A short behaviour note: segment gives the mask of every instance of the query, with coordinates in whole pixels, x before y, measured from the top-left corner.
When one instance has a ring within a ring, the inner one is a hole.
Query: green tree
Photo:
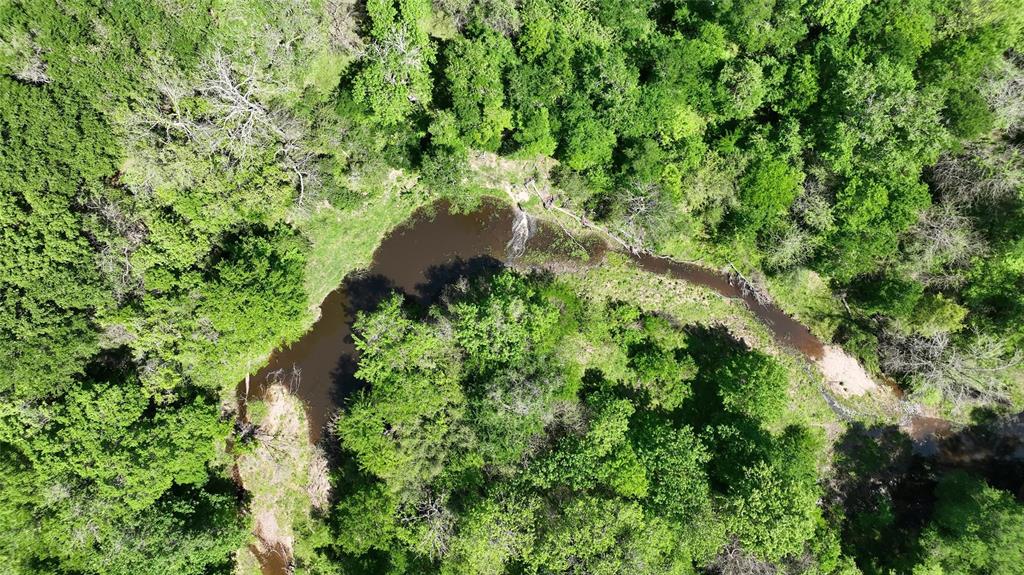
[[[922,535],[921,542],[925,557],[913,570],[914,574],[929,575],[935,573],[963,574],[984,572],[999,575],[1016,573],[1024,561],[1024,551],[1018,543],[1024,535],[1024,508],[1009,493],[987,486],[983,481],[961,472],[954,472],[944,477],[936,487],[937,504],[931,523]]]
[[[718,384],[718,393],[725,409],[733,414],[749,417],[757,421],[771,424],[779,420],[786,407],[788,383],[786,370],[773,358],[761,352],[751,351],[730,354],[714,372],[714,377]]]
[[[401,9],[396,9],[394,0],[373,0],[367,4],[367,13],[370,19],[372,43],[354,80],[352,88],[355,100],[366,105],[376,121],[384,125],[395,125],[405,120],[413,111],[430,104],[433,83],[429,68],[434,59],[434,50],[426,29],[431,4],[423,0],[401,2]]]
[[[459,38],[445,49],[446,68],[445,73],[454,112],[467,146],[496,152],[501,143],[503,132],[512,127],[512,112],[504,107],[504,89],[502,69],[513,64],[514,54],[511,43],[504,36],[491,32],[487,32],[473,40]]]
[[[361,393],[336,423],[337,433],[344,446],[355,455],[363,469],[387,482],[394,492],[413,490],[437,476],[452,460],[452,456],[461,439],[466,400],[458,381],[461,366],[452,343],[437,336],[426,325],[415,322],[402,311],[400,297],[390,299],[377,313],[357,319],[355,342],[360,354],[360,365],[356,375],[371,385],[369,390]]]

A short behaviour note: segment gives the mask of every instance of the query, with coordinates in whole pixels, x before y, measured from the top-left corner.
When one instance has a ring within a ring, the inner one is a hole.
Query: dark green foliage
[[[0,484],[0,562],[16,573],[209,573],[226,571],[245,537],[222,452],[232,417],[219,401],[276,346],[295,340],[311,319],[303,222],[329,201],[340,217],[361,218],[368,199],[446,197],[462,208],[480,199],[475,152],[556,159],[554,202],[610,229],[638,248],[780,271],[799,265],[815,269],[848,307],[837,337],[873,371],[882,369],[892,335],[945,342],[942,359],[990,342],[983,366],[1011,363],[1024,341],[1024,279],[1019,109],[1022,1],[914,0],[594,0],[369,0],[351,8],[347,2],[8,1],[0,6]],[[829,573],[849,569],[835,536],[841,518],[825,520],[818,506],[819,437],[789,422],[788,373],[778,361],[705,329],[690,332],[629,302],[590,306],[558,284],[506,274],[452,293],[448,304],[415,312],[396,299],[358,320],[359,377],[369,385],[346,405],[336,430],[349,463],[328,522],[306,542],[318,570],[375,573],[686,573],[711,567],[717,551]],[[1021,534],[1019,505],[979,482],[956,474],[939,482],[935,515],[896,547],[884,542],[906,534],[898,507],[882,497],[850,516],[842,542],[867,570],[1010,573],[1021,561],[1010,549]]]
[[[1009,493],[991,488],[982,481],[959,471],[944,477],[936,489],[937,503],[932,522],[922,535],[921,545],[924,550],[925,557],[918,569],[925,573],[940,572],[954,574],[978,573],[983,572],[995,575],[1007,575],[1017,572],[1024,563],[1024,550],[1019,543],[1024,537],[1024,507]]]
[[[177,6],[121,0],[113,2],[9,2],[0,7],[0,243],[5,258],[0,271],[0,367],[5,374],[0,385],[0,558],[11,573],[106,573],[201,574],[231,570],[232,555],[247,539],[235,487],[225,478],[224,445],[233,427],[218,398],[250,368],[239,357],[252,362],[278,343],[293,338],[309,310],[303,286],[306,246],[282,220],[294,194],[282,152],[269,143],[251,154],[216,133],[226,125],[209,84],[214,52],[228,49],[226,22],[212,25],[219,12],[203,1]]]
[[[940,470],[911,453],[912,440],[892,426],[868,428],[856,423],[837,444],[837,474],[834,486],[847,511],[842,526],[842,544],[854,557],[865,574],[886,573],[1014,573],[1019,571],[1021,550],[1017,543],[1024,528],[1024,508],[1012,493],[991,487],[983,478],[958,470]],[[984,435],[984,424],[965,432]],[[987,474],[998,477],[1001,469],[992,468]]]
[[[208,564],[221,564],[240,539],[241,526],[234,509],[233,494],[217,495],[202,491],[208,480],[207,463],[215,455],[215,443],[229,432],[215,403],[199,395],[156,406],[125,359],[114,354],[91,368],[87,378],[58,403],[27,405],[2,412],[0,441],[6,454],[2,492],[9,505],[0,516],[5,535],[0,541],[0,551],[13,554],[14,564],[26,567],[31,557],[51,557],[69,569],[77,568],[90,572],[159,572],[158,564],[182,573],[202,573]],[[156,545],[167,536],[165,529],[181,535],[171,546]]]
[[[338,482],[344,486],[331,522],[336,541],[321,543],[320,556],[339,555],[343,564],[381,565],[381,557],[393,572],[568,573],[581,567],[600,573],[689,573],[710,562],[731,537],[760,560],[779,561],[812,553],[808,543],[820,526],[817,436],[796,425],[776,433],[766,430],[782,415],[788,375],[774,359],[724,342],[716,348],[721,355],[690,356],[686,333],[666,319],[621,302],[586,311],[573,293],[557,283],[507,272],[449,294],[450,301],[414,316],[397,297],[358,320],[359,376],[371,386],[347,406],[336,426],[347,464]],[[689,388],[695,372],[706,369],[720,385],[718,402],[689,424],[686,413],[695,409]],[[616,350],[592,363],[580,360],[569,344]],[[705,427],[704,420],[741,420],[742,431],[717,433]],[[823,545],[821,553],[834,564],[840,563],[837,549]]]
[[[70,377],[81,371],[84,363],[98,348],[93,320],[96,309],[109,302],[110,296],[95,265],[96,255],[80,215],[88,193],[100,193],[102,180],[114,174],[117,146],[93,107],[80,99],[33,88],[7,78],[0,78],[0,213],[4,256],[0,276],[0,292],[5,303],[0,312],[0,368],[5,374],[0,390],[22,398],[60,393],[67,387]]]

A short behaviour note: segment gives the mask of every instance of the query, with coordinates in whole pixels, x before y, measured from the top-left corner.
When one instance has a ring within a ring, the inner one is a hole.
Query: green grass
[[[774,300],[784,311],[808,326],[815,335],[827,343],[832,340],[846,313],[842,304],[833,294],[824,280],[815,272],[802,268],[767,278],[767,287]]]
[[[329,293],[339,286],[344,277],[352,271],[366,267],[371,263],[374,252],[389,232],[409,218],[417,208],[428,203],[420,194],[389,194],[373,198],[359,208],[343,210],[328,206],[321,209],[300,225],[300,229],[311,245],[306,272],[306,292],[311,306],[318,306]]]
[[[561,275],[562,279],[592,301],[619,300],[631,302],[648,311],[667,314],[679,323],[688,325],[721,326],[750,347],[763,351],[775,357],[788,370],[790,383],[789,406],[786,416],[778,425],[801,423],[813,427],[822,428],[831,437],[841,430],[838,419],[822,396],[821,389],[826,385],[820,373],[799,353],[779,345],[768,330],[740,300],[727,299],[704,287],[646,272],[632,265],[625,255],[610,252],[607,261],[599,266]]]

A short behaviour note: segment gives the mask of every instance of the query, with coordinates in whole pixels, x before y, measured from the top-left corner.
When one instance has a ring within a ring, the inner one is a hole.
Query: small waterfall
[[[536,231],[536,224],[533,218],[528,214],[517,206],[514,210],[514,215],[511,238],[506,245],[506,256],[509,261],[520,258],[525,253],[526,245],[528,241]]]

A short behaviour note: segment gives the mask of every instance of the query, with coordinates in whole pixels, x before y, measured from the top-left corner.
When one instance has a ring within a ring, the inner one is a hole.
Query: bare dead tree
[[[303,134],[295,120],[281,110],[265,103],[284,91],[279,82],[263,73],[263,64],[254,59],[237,72],[231,59],[218,49],[214,53],[207,67],[207,78],[197,91],[207,97],[211,111],[210,116],[218,128],[210,144],[217,148],[228,146],[239,150],[243,156],[251,149],[275,139],[286,143],[295,142]]]
[[[426,66],[421,47],[414,39],[414,35],[405,24],[394,28],[382,39],[376,40],[367,47],[360,56],[368,59],[394,64],[385,66],[384,81],[393,86],[401,85],[406,86],[411,85],[413,76],[421,72]]]
[[[302,372],[300,367],[294,364],[289,368],[280,368],[267,374],[266,380],[272,385],[280,385],[284,387],[291,393],[296,394],[301,384],[302,376]]]
[[[774,575],[779,572],[778,567],[771,563],[762,561],[742,548],[739,542],[735,539],[721,549],[709,567],[709,572],[718,575]]]
[[[416,525],[420,527],[420,540],[418,545],[423,553],[432,559],[438,559],[447,554],[451,538],[454,533],[455,525],[455,517],[448,507],[446,495],[437,495],[427,491],[400,520],[409,526]]]
[[[47,84],[52,81],[47,72],[47,66],[42,57],[44,51],[37,44],[33,43],[32,52],[25,61],[22,68],[14,74],[15,78],[30,83],[38,85]]]
[[[727,274],[729,284],[739,287],[742,295],[752,297],[759,305],[767,305],[771,303],[771,298],[767,290],[764,286],[766,282],[764,276],[758,272],[753,273],[750,278],[745,277],[732,262],[728,262],[732,271]]]
[[[358,35],[358,30],[365,17],[356,0],[326,0],[324,7],[328,20],[328,38],[330,45],[350,53],[359,53],[363,48],[363,39]]]
[[[971,219],[963,214],[956,204],[943,201],[931,206],[919,214],[918,220],[907,232],[905,250],[914,269],[909,274],[926,285],[943,288],[960,286],[964,280],[963,274],[974,257],[984,254],[988,250],[984,239],[974,228]]]
[[[310,458],[306,491],[314,508],[320,511],[326,511],[330,500],[330,474],[326,455],[321,447],[314,445]]]
[[[1020,350],[1008,350],[1003,342],[994,336],[975,333],[961,342],[955,344],[947,332],[931,337],[916,335],[905,336],[892,332],[885,332],[881,343],[882,367],[890,373],[915,377],[926,387],[938,390],[955,408],[961,408],[973,402],[1007,402],[1010,396],[1009,386],[1015,370],[1021,365],[1022,357]]]
[[[795,225],[787,227],[784,231],[772,231],[769,240],[773,247],[766,255],[766,264],[768,268],[777,269],[787,269],[804,263],[813,256],[815,245],[814,238],[805,230]]]
[[[273,149],[282,168],[294,176],[293,182],[298,190],[296,204],[308,204],[310,190],[318,188],[317,154],[308,141],[309,126],[278,103],[278,99],[290,91],[288,74],[277,69],[289,69],[293,51],[286,41],[279,38],[272,41],[262,57],[231,55],[218,48],[206,61],[198,78],[183,77],[174,67],[156,61],[151,64],[151,78],[158,96],[155,104],[126,115],[125,130],[128,139],[137,147],[132,172],[134,182],[129,186],[137,193],[145,193],[161,181],[175,177],[164,171],[167,165],[166,150],[174,151],[173,143],[182,141],[190,143],[189,150],[226,158],[226,166],[235,165],[268,148]]]
[[[999,65],[992,69],[985,77],[981,86],[982,93],[998,119],[1002,129],[1012,135],[1024,128],[1024,55],[1018,52],[1010,51],[1002,60]]]
[[[661,207],[659,188],[655,183],[634,180],[621,191],[620,201],[623,211],[622,223],[618,227],[618,231],[622,234],[633,249],[642,250],[645,245],[649,231],[655,224],[655,220]]]
[[[834,227],[834,217],[832,212],[830,199],[831,195],[827,185],[819,177],[807,177],[804,183],[804,191],[795,201],[791,209],[793,213],[805,227],[819,232],[826,231]]]
[[[457,29],[461,31],[473,20],[474,16],[479,17],[483,24],[487,27],[506,36],[511,36],[518,32],[522,25],[521,19],[516,9],[520,0],[434,0],[433,5],[436,13],[447,15]]]
[[[97,256],[98,266],[112,282],[116,300],[122,301],[131,294],[136,293],[142,288],[142,280],[133,268],[132,255],[146,242],[149,232],[141,218],[133,217],[122,204],[105,196],[96,196],[88,200],[85,204],[86,209],[97,216],[101,225],[110,232],[110,236],[98,238],[101,246]]]
[[[35,40],[36,31],[13,30],[7,38],[0,38],[0,49],[13,54],[13,62],[11,66],[11,73],[16,79],[29,83],[38,85],[47,84],[52,81],[47,72],[47,66],[43,58],[44,50]]]
[[[943,201],[956,206],[970,206],[983,202],[997,202],[1017,195],[1024,184],[1024,151],[1018,146],[1002,140],[976,142],[968,145],[961,154],[944,154],[935,165],[932,172],[934,181],[941,193]]]

